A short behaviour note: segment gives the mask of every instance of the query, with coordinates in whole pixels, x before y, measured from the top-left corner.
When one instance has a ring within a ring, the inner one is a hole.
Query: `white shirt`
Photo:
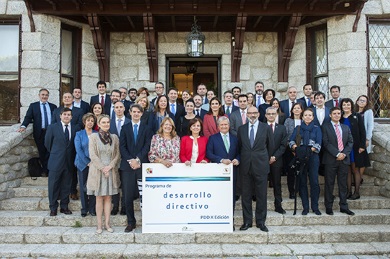
[[[325,106],[322,108],[316,107],[316,116],[320,124],[321,126],[323,122],[325,117]]]
[[[248,137],[250,140],[250,132],[252,127],[251,126],[253,125],[254,133],[254,138],[256,138],[257,131],[259,123],[259,122],[257,119],[256,122],[253,124],[250,122],[248,124]]]
[[[341,137],[342,135],[342,128],[340,124],[340,122],[337,123],[340,133]],[[335,127],[336,123],[335,124],[332,120],[331,122],[333,126],[334,131],[335,129],[335,134],[336,132],[336,131]],[[337,134],[336,135],[337,137]]]
[[[199,152],[198,149],[198,144],[193,141],[192,152],[191,159],[191,163],[196,163],[198,156]],[[189,137],[194,140],[194,137],[192,136]]]
[[[73,102],[73,107],[81,108],[81,101],[78,102],[76,101]]]
[[[71,123],[70,122],[66,125],[68,125],[69,137],[69,141],[71,138]],[[65,135],[65,128],[66,130],[65,124],[65,122],[64,124],[61,120],[61,123],[63,128],[63,132]]]
[[[294,123],[295,127],[298,126],[300,126],[302,122],[302,120],[300,119],[294,119]]]
[[[288,109],[289,113],[289,117],[291,114],[291,110],[294,102],[295,105],[296,101],[297,100],[292,100],[288,99],[289,107],[289,111]]]
[[[265,103],[265,102],[262,95],[255,94],[254,100],[256,104],[257,109],[258,107],[259,106],[264,103]]]

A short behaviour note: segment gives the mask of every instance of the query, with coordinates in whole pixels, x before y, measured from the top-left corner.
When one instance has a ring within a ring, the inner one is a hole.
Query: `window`
[[[9,124],[16,124],[19,120],[19,109],[20,105],[19,100],[19,80],[20,34],[20,30],[19,21],[9,21],[5,20],[0,26],[0,36],[1,40],[0,57],[0,124],[4,125]]]
[[[390,109],[390,31],[390,21],[374,21],[369,22],[368,30],[369,56],[369,93],[375,117],[378,118],[390,118],[389,107]]]
[[[306,33],[307,51],[307,82],[311,83],[314,91],[320,91],[325,93],[327,97],[329,93],[328,88],[328,57],[327,34],[326,25],[322,25],[316,27],[308,28]]]
[[[72,92],[76,86],[81,87],[80,83],[81,83],[80,69],[81,65],[81,30],[77,28],[68,26],[66,25],[62,25],[61,36],[61,76],[60,99],[64,92]]]

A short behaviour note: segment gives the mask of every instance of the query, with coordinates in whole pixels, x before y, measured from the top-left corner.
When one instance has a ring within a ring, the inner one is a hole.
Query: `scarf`
[[[104,145],[109,144],[111,145],[112,144],[112,140],[109,132],[108,131],[106,132],[101,129],[99,129],[98,134],[99,132],[99,137],[102,142]]]
[[[312,120],[312,122],[308,124],[310,125],[306,125],[306,123],[302,122],[300,129],[300,133],[302,137],[303,145],[308,146],[310,141],[310,135],[313,131],[314,126],[314,122]]]

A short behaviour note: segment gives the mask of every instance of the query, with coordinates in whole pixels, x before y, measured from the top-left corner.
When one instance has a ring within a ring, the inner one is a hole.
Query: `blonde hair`
[[[110,119],[109,115],[105,114],[100,114],[102,115],[99,115],[97,119],[97,123],[100,124],[100,121],[104,118],[108,118],[110,121]]]
[[[176,137],[177,133],[176,134],[176,129],[175,125],[173,121],[170,117],[164,117],[157,132],[157,135],[158,133],[161,137],[163,134],[163,124],[164,126],[165,122],[169,121],[170,122],[172,126],[172,129],[171,134],[170,132],[172,138]]]
[[[148,98],[147,97],[143,97],[139,96],[135,101],[136,104],[139,104],[139,101],[142,99],[146,99],[146,107],[143,109],[146,111],[148,110],[150,106],[150,102]]]

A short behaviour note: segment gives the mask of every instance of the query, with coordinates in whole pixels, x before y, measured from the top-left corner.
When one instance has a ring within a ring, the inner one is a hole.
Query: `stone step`
[[[46,211],[49,207],[49,203],[48,198],[18,197],[0,201],[0,210],[25,210],[29,211],[38,210],[42,210]],[[349,200],[348,203],[350,209],[390,209],[390,199],[380,196],[363,196],[357,200]],[[294,200],[289,198],[285,197],[282,203],[283,208],[289,210],[294,210]],[[78,213],[81,209],[81,204],[80,200],[76,201],[71,200],[69,204],[69,209]],[[267,204],[268,210],[274,210],[274,205],[273,196],[269,196]],[[319,205],[320,209],[324,210],[324,198],[320,197],[319,201]],[[297,209],[300,210],[302,209],[300,198],[298,196],[297,205]],[[140,210],[138,200],[134,202],[135,210]],[[338,203],[339,199],[337,197],[334,202],[334,209],[338,208]],[[242,209],[240,199],[236,204],[236,209]],[[253,201],[253,208],[255,204]]]
[[[390,224],[390,209],[368,209],[366,210],[354,210],[355,215],[351,216],[341,213],[336,209],[333,216],[326,215],[323,210],[323,215],[318,216],[311,212],[307,216],[302,216],[298,210],[297,215],[293,215],[293,211],[289,210],[283,215],[272,211],[268,211],[266,224],[269,226],[295,226],[318,225],[354,225],[359,229],[358,225]],[[91,227],[96,225],[96,217],[89,216],[82,218],[78,212],[71,215],[65,215],[58,212],[58,216],[52,217],[49,216],[49,211],[0,211],[0,226],[47,226],[70,227],[80,225],[84,227]],[[126,216],[119,215],[111,216],[111,221],[113,226],[126,226],[127,221]],[[236,210],[234,218],[235,224],[238,228],[243,222],[241,210]],[[142,226],[142,218],[140,210],[135,212],[138,226]]]
[[[40,198],[48,197],[47,185],[23,185],[20,187],[14,188],[15,197],[42,197]],[[371,183],[365,183],[360,187],[360,192],[361,196],[380,196],[380,186],[376,186]],[[285,183],[282,187],[282,196],[286,199],[289,195],[288,187]],[[268,188],[267,193],[268,197],[273,197],[273,188]],[[323,195],[324,189],[324,185],[320,185],[321,195]],[[334,189],[334,194],[338,194],[337,184]]]
[[[143,233],[141,227],[137,228],[131,233],[124,233],[125,227],[113,227],[114,233],[103,231],[102,236],[95,233],[97,227],[2,227],[0,230],[0,243],[39,244],[129,244],[133,243],[140,244],[228,244],[236,243],[257,244],[283,244],[306,243],[337,243],[360,242],[385,242],[390,240],[390,229],[387,225],[361,226],[357,227],[352,225],[347,226],[313,225],[308,225],[304,226],[269,226],[269,233],[260,231],[257,227],[253,227],[245,231],[235,231],[231,233],[173,233],[171,234]]]
[[[385,259],[390,252],[390,242],[366,242],[362,243],[333,243],[319,244],[315,243],[303,244],[298,243],[294,244],[239,244],[235,243],[225,244],[161,244],[163,245],[131,244],[0,244],[0,256],[8,258],[85,258],[149,258],[216,258],[261,257],[268,258],[272,257],[293,258],[301,258],[304,256],[315,256],[319,258],[380,258],[381,255]]]

